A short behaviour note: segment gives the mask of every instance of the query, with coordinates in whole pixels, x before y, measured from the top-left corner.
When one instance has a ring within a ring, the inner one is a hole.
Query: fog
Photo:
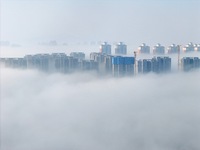
[[[200,95],[200,89],[199,70],[187,73],[174,73],[163,75],[150,74],[138,76],[130,78],[99,78],[92,74],[87,73],[66,75],[58,74],[47,74],[31,70],[26,70],[5,69],[1,68],[1,150],[74,150],[152,150],[200,150],[200,103],[199,99]]]
[[[92,73],[77,73],[68,75],[58,74],[47,74],[33,70],[27,70],[7,69],[0,67],[0,125],[1,131],[0,150],[123,150],[200,150],[200,130],[200,89],[199,70],[186,73],[177,72],[177,55],[173,55],[172,73],[164,75],[149,74],[128,78],[101,78]],[[190,42],[199,43],[200,33],[198,14],[200,14],[200,0],[153,0],[149,1],[143,0],[119,0],[115,1],[111,0],[82,1],[78,0],[56,0],[1,0],[0,9],[0,57],[23,57],[27,54],[63,52],[68,54],[73,51],[83,51],[89,57],[89,52],[98,52],[100,43],[106,41],[114,47],[115,43],[121,41],[128,45],[128,54],[132,54],[143,41],[152,47],[158,43],[167,46],[173,43],[184,45]]]

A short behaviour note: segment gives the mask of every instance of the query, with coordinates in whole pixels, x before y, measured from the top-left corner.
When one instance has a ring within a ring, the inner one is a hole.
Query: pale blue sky
[[[186,43],[191,41],[200,43],[200,0],[95,0],[48,0],[1,0],[1,40],[5,41],[6,40],[21,43],[35,43],[52,40],[56,40],[62,42],[68,42],[75,41],[79,42],[86,41],[122,41],[133,44],[139,44],[143,42],[150,44],[155,44],[158,42],[165,44],[176,43]]]

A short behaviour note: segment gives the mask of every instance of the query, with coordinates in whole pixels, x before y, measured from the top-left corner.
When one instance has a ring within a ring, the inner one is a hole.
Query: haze
[[[172,55],[172,72],[168,74],[150,74],[132,77],[120,78],[100,77],[93,73],[83,73],[63,74],[55,73],[49,74],[40,72],[36,70],[24,70],[4,68],[0,67],[0,98],[1,102],[0,117],[0,137],[0,150],[7,150],[200,150],[200,82],[199,78],[200,70],[193,71],[185,73],[177,71],[177,55]],[[190,42],[200,44],[200,0],[77,0],[0,0],[0,57],[22,57],[27,54],[62,52],[68,54],[73,51],[83,51],[88,57],[90,52],[99,52],[99,43],[106,41],[113,45],[117,42],[121,41],[128,45],[128,54],[132,55],[134,50],[142,43],[146,43],[152,47],[158,43],[167,47],[173,43],[184,45]],[[181,53],[181,57],[186,56],[200,56],[200,53]],[[141,57],[153,57],[151,55]]]
[[[38,50],[43,52],[60,51],[68,53],[70,51],[99,51],[99,42],[107,41],[112,44],[121,41],[125,42],[131,52],[144,42],[151,46],[157,44],[158,42],[166,46],[167,46],[173,43],[185,45],[189,42],[199,43],[200,35],[200,21],[199,17],[200,13],[200,0],[126,0],[94,0],[96,1],[88,0],[84,1],[78,0],[55,0],[1,0],[1,12],[0,16],[1,20],[1,24],[0,41],[8,41],[15,46],[13,47],[1,47],[2,55],[9,57],[14,55],[19,56],[29,53],[33,53]],[[48,43],[53,40],[57,41],[58,45],[62,45],[62,47],[51,47],[45,46],[39,47],[38,43]],[[19,48],[16,46],[22,46]]]

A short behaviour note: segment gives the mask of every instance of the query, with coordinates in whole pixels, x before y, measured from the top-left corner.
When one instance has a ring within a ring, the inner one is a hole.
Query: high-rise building
[[[105,42],[101,44],[100,49],[100,53],[105,54],[106,54],[110,55],[111,53],[111,45],[106,42]]]
[[[98,72],[102,74],[106,74],[111,73],[112,69],[112,57],[113,57],[112,55],[108,55],[100,53],[96,53],[92,52],[94,53],[90,53],[90,59],[93,60],[98,63]]]
[[[194,66],[193,66],[195,69],[200,68],[200,59],[198,57],[194,57]]]
[[[134,75],[134,57],[129,57],[115,56],[117,57],[113,57],[112,60],[112,68],[113,76],[118,77],[128,75]]]
[[[0,67],[5,66],[5,63],[6,59],[4,58],[0,58]]]
[[[33,55],[25,55],[24,58],[26,60],[27,64],[27,68],[30,69],[34,68],[33,59]]]
[[[189,70],[200,68],[200,59],[197,57],[184,57],[181,59],[181,63],[183,71],[191,71]]]
[[[168,52],[168,54],[178,53],[179,46],[174,44],[171,45],[167,48]]]
[[[100,53],[99,53],[94,52],[90,53],[90,59],[95,61],[96,62],[101,63],[105,60],[104,59],[105,54],[103,53],[104,54]]]
[[[69,58],[68,56],[69,64],[69,72],[73,72],[78,70],[78,59],[70,56]]]
[[[93,70],[98,71],[98,63],[92,60],[90,60],[90,70]]]
[[[50,55],[48,54],[44,54],[40,56],[40,70],[45,71],[49,71],[49,59]]]
[[[96,70],[97,72],[98,67],[98,63],[93,60],[83,60],[79,63],[81,63],[81,67],[80,65],[81,69],[80,67],[81,71],[89,71]]]
[[[188,43],[188,44],[184,46],[183,51],[186,52],[194,52],[195,48],[194,44],[192,42]]]
[[[158,43],[157,45],[153,47],[153,53],[156,54],[163,54],[161,55],[165,54],[165,47]]]
[[[138,52],[142,54],[150,54],[150,46],[148,46],[144,43],[142,43],[142,45],[138,47]]]
[[[143,69],[143,73],[148,73],[152,71],[152,60],[150,59],[144,59],[143,62],[143,66],[142,64]]]
[[[59,72],[64,73],[69,72],[70,68],[69,67],[69,57],[64,53],[52,53],[50,57],[49,66],[51,72]]]
[[[115,50],[115,54],[120,55],[126,55],[127,53],[127,44],[126,46],[123,42],[119,42],[116,46]]]
[[[143,62],[142,63],[143,59],[142,61],[141,59],[137,61],[138,67],[138,74],[144,73],[143,72],[143,66],[142,68]]]
[[[1,58],[1,62],[3,63],[5,67],[16,68],[26,69],[27,67],[27,61],[23,58]]]
[[[49,67],[50,55],[48,54],[36,54],[34,55],[27,55],[23,58],[26,60],[27,64],[27,68],[30,69],[35,68],[33,69],[38,69],[42,71],[49,71]]]
[[[152,71],[157,73],[168,72],[171,70],[171,58],[167,57],[156,57],[158,58],[153,58],[152,61]]]
[[[107,55],[104,57],[105,71],[107,74],[111,74],[112,72],[112,60],[113,56],[109,55]]]
[[[153,72],[157,73],[168,72],[171,70],[171,58],[167,57],[155,57],[151,59],[147,59],[139,60],[138,63],[138,72],[141,73],[146,73]]]
[[[70,56],[76,58],[80,61],[85,59],[85,53],[81,52],[72,52],[71,51]]]

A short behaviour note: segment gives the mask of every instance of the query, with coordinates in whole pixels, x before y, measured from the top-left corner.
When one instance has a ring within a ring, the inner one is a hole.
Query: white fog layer
[[[117,79],[113,78],[99,79],[93,75],[87,74],[74,74],[70,75],[54,74],[49,75],[34,71],[9,69],[5,69],[1,68],[1,77],[0,81],[1,89],[1,150],[200,150],[200,79],[199,81],[200,71],[196,71],[188,73],[175,73],[163,75],[150,74],[131,78],[123,78]]]

